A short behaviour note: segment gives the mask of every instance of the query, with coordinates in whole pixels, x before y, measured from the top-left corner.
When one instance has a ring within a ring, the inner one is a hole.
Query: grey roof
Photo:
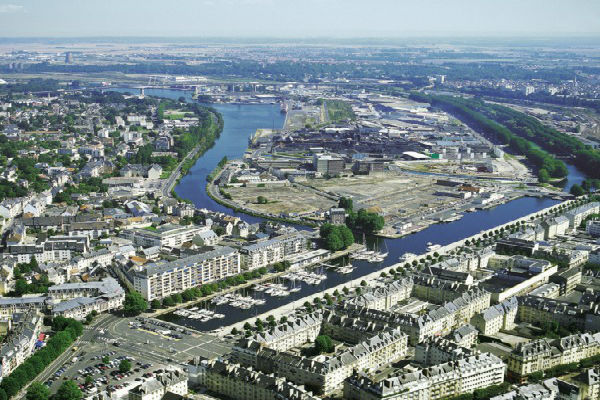
[[[84,297],[78,297],[76,298],[60,302],[52,308],[53,312],[61,313],[78,307],[93,304],[98,300],[96,298]]]

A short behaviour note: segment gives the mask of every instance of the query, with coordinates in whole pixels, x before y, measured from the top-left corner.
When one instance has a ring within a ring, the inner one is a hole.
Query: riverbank
[[[300,225],[312,228],[318,227],[318,224],[309,222],[304,220],[278,217],[260,213],[241,207],[232,201],[230,202],[226,199],[222,197],[219,191],[219,186],[215,184],[222,174],[223,168],[205,185],[205,191],[210,198],[217,203],[228,208],[237,213],[241,213],[259,218],[265,219],[277,222],[286,223],[296,225]]]
[[[361,282],[364,281],[374,280],[380,277],[382,272],[386,272],[399,267],[404,267],[404,262],[397,262],[397,263],[387,266],[365,275],[329,288],[317,293],[301,298],[279,307],[260,314],[221,328],[214,331],[217,335],[222,336],[230,334],[233,329],[243,332],[245,323],[249,323],[254,327],[254,321],[258,318],[264,321],[270,315],[278,319],[282,316],[286,316],[292,314],[297,309],[302,308],[305,302],[312,303],[313,299],[318,297],[322,299],[325,293],[329,293],[333,298],[333,292],[337,291],[341,293],[345,287],[351,291],[361,286]],[[478,233],[430,251],[418,255],[413,259],[418,260],[424,260],[429,256],[433,257],[436,253],[442,255],[447,254],[465,245],[467,241],[470,243],[484,238],[484,236],[502,228],[505,228],[518,222],[530,222],[535,219],[539,218],[550,212],[557,210],[561,204],[568,205],[575,200],[569,200],[562,203],[556,204],[551,206],[485,230]]]

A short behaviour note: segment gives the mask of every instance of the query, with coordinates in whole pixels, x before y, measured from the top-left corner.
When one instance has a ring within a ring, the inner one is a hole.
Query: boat
[[[417,255],[413,253],[408,252],[399,257],[399,261],[402,262],[407,262],[417,257]]]
[[[287,103],[283,102],[281,102],[280,105],[280,112],[283,114],[287,114],[288,110],[289,107],[288,107]]]
[[[438,244],[432,244],[428,243],[427,250],[429,252],[437,250],[441,248],[442,246]]]

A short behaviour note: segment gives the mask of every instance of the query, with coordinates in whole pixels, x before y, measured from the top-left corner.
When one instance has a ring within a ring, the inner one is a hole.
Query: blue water
[[[224,319],[208,321],[204,323],[175,316],[166,317],[179,323],[203,330],[211,330],[240,321],[251,316],[263,313],[292,301],[329,288],[397,263],[400,256],[407,252],[418,254],[425,252],[428,242],[445,245],[556,204],[557,200],[546,198],[542,199],[529,197],[524,197],[492,208],[465,214],[462,219],[449,223],[433,225],[417,233],[396,239],[381,239],[369,238],[369,244],[388,251],[389,255],[385,261],[379,264],[372,264],[362,261],[352,261],[356,268],[352,273],[345,275],[324,271],[329,278],[317,286],[304,285],[300,291],[284,298],[269,298],[267,304],[248,310],[240,310],[226,305],[217,307],[218,311],[226,315]],[[247,149],[249,136],[258,128],[280,128],[284,121],[277,105],[229,104],[210,104],[223,115],[224,129],[217,143],[198,160],[188,175],[181,179],[175,190],[180,197],[189,199],[199,208],[205,208],[232,214],[233,211],[213,201],[205,192],[206,177],[216,166],[223,156],[233,159],[241,157]],[[147,89],[145,94],[176,99],[182,95],[192,102],[190,93],[175,90]],[[574,183],[580,183],[586,176],[572,165],[568,165],[569,173],[567,187]],[[237,215],[251,224],[262,219],[243,214]],[[259,292],[254,296],[263,296]],[[341,263],[347,260],[337,260]]]

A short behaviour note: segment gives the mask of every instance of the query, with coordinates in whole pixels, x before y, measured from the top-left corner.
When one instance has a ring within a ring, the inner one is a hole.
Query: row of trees
[[[61,317],[55,317],[52,322],[52,328],[56,333],[51,337],[43,348],[37,351],[8,376],[4,378],[0,384],[0,400],[5,399],[9,399],[14,396],[68,348],[83,332],[83,327],[82,323],[73,319]]]
[[[535,118],[502,105],[486,103],[471,99],[459,99],[451,98],[464,105],[477,110],[508,128],[514,134],[525,140],[530,141],[541,148],[554,154],[564,156],[573,157],[575,165],[592,178],[600,178],[600,151],[587,146],[577,138],[545,125]],[[544,164],[539,168],[546,168],[551,176],[567,176],[566,166],[560,166],[557,160],[552,163],[544,157],[543,162],[549,163],[548,168]],[[436,102],[440,101],[447,104],[449,98],[442,96],[437,96],[432,98]],[[552,168],[559,168],[554,175]]]
[[[472,393],[468,393],[453,397],[452,397],[447,400],[480,400],[489,399],[496,396],[506,393],[510,390],[510,384],[506,382],[498,385],[493,385],[485,388],[475,389]]]
[[[428,102],[456,116],[475,130],[481,132],[488,137],[497,142],[508,145],[515,152],[525,155],[530,162],[537,167],[540,181],[547,181],[551,178],[564,178],[568,173],[566,166],[562,161],[556,159],[543,148],[550,150],[554,149],[554,141],[545,142],[536,137],[540,131],[544,131],[546,127],[532,118],[502,106],[491,105],[478,100],[444,96],[428,96],[420,94],[412,94],[411,97],[420,101]],[[530,120],[536,121],[537,125]]]
[[[52,400],[82,400],[83,394],[76,382],[69,380],[68,381],[64,381],[58,389],[56,393],[52,398]],[[29,387],[26,394],[26,400],[50,400],[50,390],[44,383],[34,382]]]
[[[256,279],[268,272],[266,268],[262,267],[252,271],[248,271],[233,277],[229,277],[221,281],[215,283],[207,284],[185,290],[181,293],[174,294],[166,297],[162,300],[162,303],[156,299],[151,301],[150,305],[152,309],[159,309],[162,307],[171,307],[177,304],[194,300],[201,297],[205,297],[224,289],[246,283],[248,281],[252,279]]]

